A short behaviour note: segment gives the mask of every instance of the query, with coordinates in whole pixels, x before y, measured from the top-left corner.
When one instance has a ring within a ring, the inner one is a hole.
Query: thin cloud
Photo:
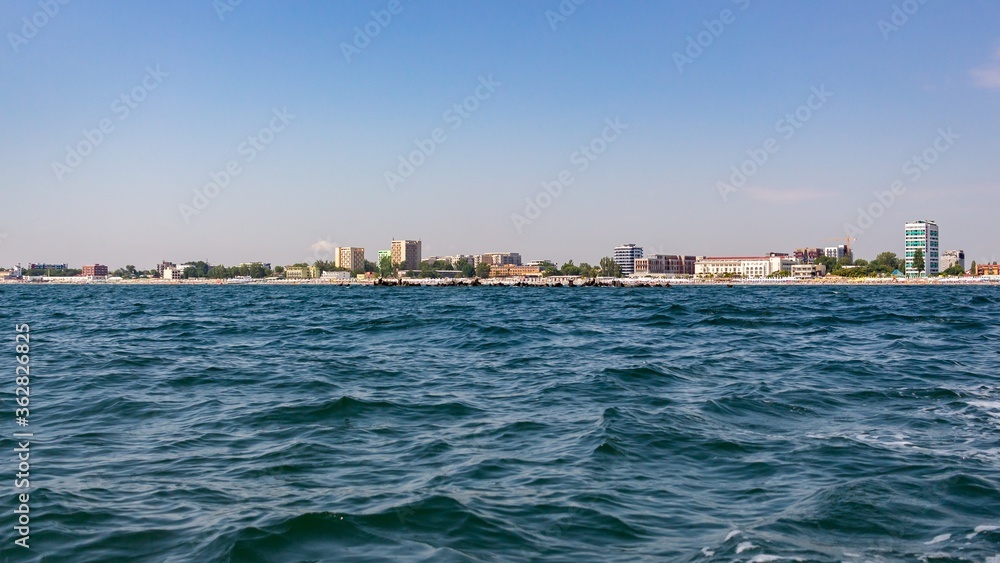
[[[1000,48],[994,55],[992,63],[983,67],[970,70],[974,83],[979,87],[994,90],[1000,90]]]
[[[824,199],[838,195],[837,193],[824,191],[812,188],[779,189],[760,187],[746,187],[742,191],[752,199],[766,203],[780,205],[788,205]]]

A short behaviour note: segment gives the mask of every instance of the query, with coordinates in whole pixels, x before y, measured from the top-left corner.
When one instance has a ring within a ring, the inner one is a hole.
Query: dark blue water
[[[1,418],[8,453],[0,458],[4,483],[2,561],[768,561],[778,557],[814,561],[995,561],[1000,548],[1000,288],[840,287],[610,289],[598,288],[73,287],[0,287],[0,323],[9,349],[0,355],[6,377]],[[31,548],[14,547],[14,453],[14,323],[31,326]]]

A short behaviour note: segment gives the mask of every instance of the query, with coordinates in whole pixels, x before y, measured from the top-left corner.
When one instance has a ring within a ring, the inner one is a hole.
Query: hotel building
[[[97,264],[85,265],[82,268],[82,276],[97,279],[104,279],[108,277],[108,266]]]
[[[906,268],[905,273],[907,277],[926,277],[940,273],[939,246],[939,227],[934,221],[920,220],[905,224],[905,258]],[[917,249],[922,251],[925,264],[923,271],[918,271],[914,266],[914,259]]]
[[[28,268],[30,270],[62,271],[68,269],[68,265],[64,263],[64,264],[33,263],[32,263],[29,263]]]
[[[516,277],[541,277],[542,273],[541,268],[533,266],[523,266],[508,264],[507,265],[491,266],[490,270],[489,277],[493,278]]]
[[[618,265],[621,271],[624,276],[629,276],[635,273],[635,260],[643,257],[643,248],[630,243],[618,246],[614,248],[613,258],[614,262]]]
[[[844,257],[849,255],[849,248],[845,245],[839,245],[837,246],[824,248],[824,252],[823,255],[827,257],[833,258],[838,260]]]
[[[633,276],[667,276],[694,275],[695,271],[695,265],[697,260],[695,256],[667,255],[649,255],[651,256],[635,259]]]
[[[950,251],[945,251],[941,254],[940,267],[941,271],[944,271],[955,265],[959,265],[963,270],[966,270],[965,255],[964,250],[948,250]]]
[[[351,272],[363,271],[365,266],[364,248],[354,247],[337,247],[335,250],[335,267],[345,269]]]
[[[760,257],[698,257],[695,266],[695,275],[704,276],[710,275],[717,276],[736,275],[746,278],[757,278],[766,277],[783,270],[788,271],[796,264],[796,259],[787,256],[776,255]]]
[[[422,244],[420,240],[393,240],[391,243],[391,260],[394,265],[399,265],[401,269],[408,270],[418,270],[420,267],[422,251]]]
[[[825,249],[821,248],[801,248],[795,250],[794,255],[799,262],[806,264],[811,264],[815,262],[817,258],[825,256]]]
[[[478,266],[479,263],[484,263],[488,264],[492,267],[509,265],[518,266],[522,266],[522,259],[520,253],[508,252],[503,252],[499,253],[485,253],[476,257],[474,261],[474,265]]]
[[[1000,276],[1000,266],[996,263],[991,264],[977,264],[976,270],[973,274],[977,276]]]

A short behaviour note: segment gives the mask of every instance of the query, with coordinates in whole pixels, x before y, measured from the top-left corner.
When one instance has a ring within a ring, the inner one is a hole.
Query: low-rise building
[[[802,263],[809,264],[814,263],[817,258],[825,256],[824,248],[808,247],[806,248],[799,248],[794,251],[794,256],[796,260]]]
[[[63,264],[35,263],[29,263],[28,268],[30,270],[36,270],[59,271],[68,269],[68,264],[63,263]]]
[[[473,265],[477,266],[481,263],[489,264],[492,267],[509,265],[522,266],[522,259],[520,253],[508,252],[498,252],[496,253],[485,253],[474,257],[474,261]]]
[[[992,264],[977,264],[976,270],[973,275],[980,276],[1000,276],[1000,264],[994,263]]]
[[[94,279],[106,279],[108,276],[108,266],[97,264],[85,265],[82,268],[82,276]]]
[[[321,275],[319,268],[315,266],[285,266],[285,275],[286,279],[318,279]]]
[[[160,275],[162,279],[167,280],[177,280],[183,278],[183,269],[172,265],[170,266],[166,266],[161,270],[158,266],[158,271],[160,271]]]
[[[491,266],[489,277],[493,278],[514,277],[542,277],[542,272],[541,268],[534,266],[518,266],[510,265]]]
[[[322,272],[319,277],[320,280],[341,281],[351,280],[351,272],[347,271],[328,271],[326,272]]]
[[[634,276],[644,277],[651,276],[669,276],[694,275],[697,258],[693,256],[671,255],[663,255],[655,254],[634,260]]]
[[[763,256],[761,257],[698,257],[695,266],[695,275],[702,276],[737,276],[747,278],[759,278],[766,277],[783,270],[791,272],[791,267],[797,263],[793,258],[784,256]]]
[[[827,272],[825,264],[813,264],[793,264],[790,268],[790,272],[793,277],[800,278],[812,278],[825,276]]]

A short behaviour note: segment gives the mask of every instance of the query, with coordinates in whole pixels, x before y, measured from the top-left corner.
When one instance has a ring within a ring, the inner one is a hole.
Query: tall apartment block
[[[421,248],[422,244],[420,240],[393,240],[391,243],[391,258],[393,264],[398,264],[402,269],[409,270],[418,270],[420,266],[422,252]]]
[[[335,267],[345,269],[352,272],[364,270],[365,262],[365,252],[364,248],[354,247],[337,247],[335,253]]]
[[[905,253],[906,277],[929,276],[940,273],[939,239],[939,227],[934,221],[920,220],[911,222],[905,224]],[[924,270],[918,272],[913,263],[915,254],[918,249],[922,251],[924,259]]]
[[[620,268],[624,276],[629,276],[635,272],[635,259],[643,257],[643,251],[642,247],[638,247],[634,244],[629,243],[618,246],[614,248],[613,260]]]

